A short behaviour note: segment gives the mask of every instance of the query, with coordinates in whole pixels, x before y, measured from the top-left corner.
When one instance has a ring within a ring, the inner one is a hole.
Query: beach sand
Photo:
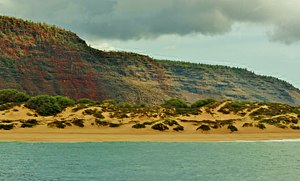
[[[247,131],[241,131],[233,133],[229,133],[225,130],[214,133],[214,131],[203,132],[199,131],[190,132],[186,131],[178,133],[170,131],[163,132],[152,130],[154,131],[146,131],[130,129],[116,128],[101,128],[97,129],[93,128],[78,128],[56,129],[41,127],[34,128],[18,129],[8,131],[0,130],[0,141],[34,142],[149,142],[201,142],[224,141],[243,141],[266,140],[300,139],[300,131],[268,130],[261,131],[256,128],[248,128]]]

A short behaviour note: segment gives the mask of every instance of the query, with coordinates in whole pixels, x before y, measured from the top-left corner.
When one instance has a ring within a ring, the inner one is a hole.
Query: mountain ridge
[[[25,91],[31,95],[45,94],[56,95],[65,95],[75,99],[86,97],[94,100],[115,99],[129,102],[159,104],[164,100],[174,97],[182,98],[190,102],[203,98],[228,99],[254,101],[279,102],[294,105],[300,104],[300,90],[288,83],[274,77],[257,75],[245,69],[218,65],[211,65],[161,60],[157,60],[147,56],[129,52],[106,52],[89,47],[85,41],[70,31],[43,23],[36,23],[0,15],[0,89],[12,88]]]

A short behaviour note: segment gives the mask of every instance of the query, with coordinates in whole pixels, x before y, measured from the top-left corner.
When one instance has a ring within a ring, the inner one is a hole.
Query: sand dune
[[[225,102],[207,112],[205,108],[201,108],[202,113],[198,115],[181,115],[172,117],[162,118],[165,115],[160,115],[151,117],[143,115],[129,115],[125,118],[119,118],[113,117],[111,112],[105,112],[99,107],[89,107],[74,112],[72,107],[55,116],[50,116],[44,117],[36,115],[34,111],[28,109],[23,106],[17,106],[12,109],[0,112],[0,120],[12,120],[12,124],[16,127],[11,130],[0,130],[0,141],[24,141],[71,142],[94,142],[117,141],[151,141],[174,142],[194,142],[217,141],[260,140],[300,139],[300,130],[293,130],[288,127],[285,129],[272,125],[265,124],[266,129],[260,129],[256,126],[248,127],[243,127],[244,123],[249,123],[258,124],[249,114],[257,109],[250,110],[244,115],[234,114],[236,113],[224,114],[218,110],[227,104]],[[232,123],[239,131],[232,132],[226,125],[222,126],[217,129],[212,129],[205,131],[196,129],[204,123],[200,121],[210,121],[215,122],[224,120],[225,121],[231,119],[236,120]],[[60,122],[73,119],[82,119],[84,123],[84,127],[79,127],[73,124],[71,124],[63,129],[56,128],[55,126],[50,127],[49,124],[56,120]],[[173,120],[183,127],[185,131],[176,131],[172,130],[178,125],[168,125],[168,130],[162,131],[155,130],[151,128],[153,124],[162,123],[167,124],[162,121],[167,120]],[[100,111],[104,117],[102,121],[117,124],[117,127],[113,127],[97,125],[95,116],[84,114],[86,109]],[[28,128],[21,128],[22,120],[27,120],[30,119],[37,119],[38,125]],[[145,122],[152,122],[152,125],[146,125],[145,128],[139,129],[132,128],[132,126],[138,123],[142,124]],[[288,116],[296,117],[298,115],[289,114]]]

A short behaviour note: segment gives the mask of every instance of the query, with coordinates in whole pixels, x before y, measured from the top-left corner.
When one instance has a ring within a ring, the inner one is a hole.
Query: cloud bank
[[[122,40],[143,39],[156,38],[160,36],[173,34],[181,36],[192,34],[201,34],[209,36],[220,35],[230,32],[232,27],[236,23],[246,23],[258,26],[271,27],[268,33],[270,40],[290,44],[300,41],[300,1],[296,0],[189,0],[87,0],[0,0],[0,14],[20,17],[37,21],[42,21],[59,25],[87,36],[95,38],[116,39]]]

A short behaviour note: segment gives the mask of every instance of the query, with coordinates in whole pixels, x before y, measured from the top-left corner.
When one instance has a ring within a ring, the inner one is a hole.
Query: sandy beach
[[[273,130],[275,129],[261,131],[259,130],[254,130],[240,131],[235,133],[221,132],[216,133],[212,132],[203,133],[201,132],[183,132],[179,133],[173,132],[143,131],[137,130],[128,130],[120,128],[113,129],[113,128],[98,129],[90,128],[74,128],[61,130],[61,129],[42,128],[38,128],[22,129],[18,129],[10,131],[0,131],[0,141],[34,142],[149,142],[204,142],[227,141],[243,141],[266,140],[300,139],[300,131],[291,131]]]

